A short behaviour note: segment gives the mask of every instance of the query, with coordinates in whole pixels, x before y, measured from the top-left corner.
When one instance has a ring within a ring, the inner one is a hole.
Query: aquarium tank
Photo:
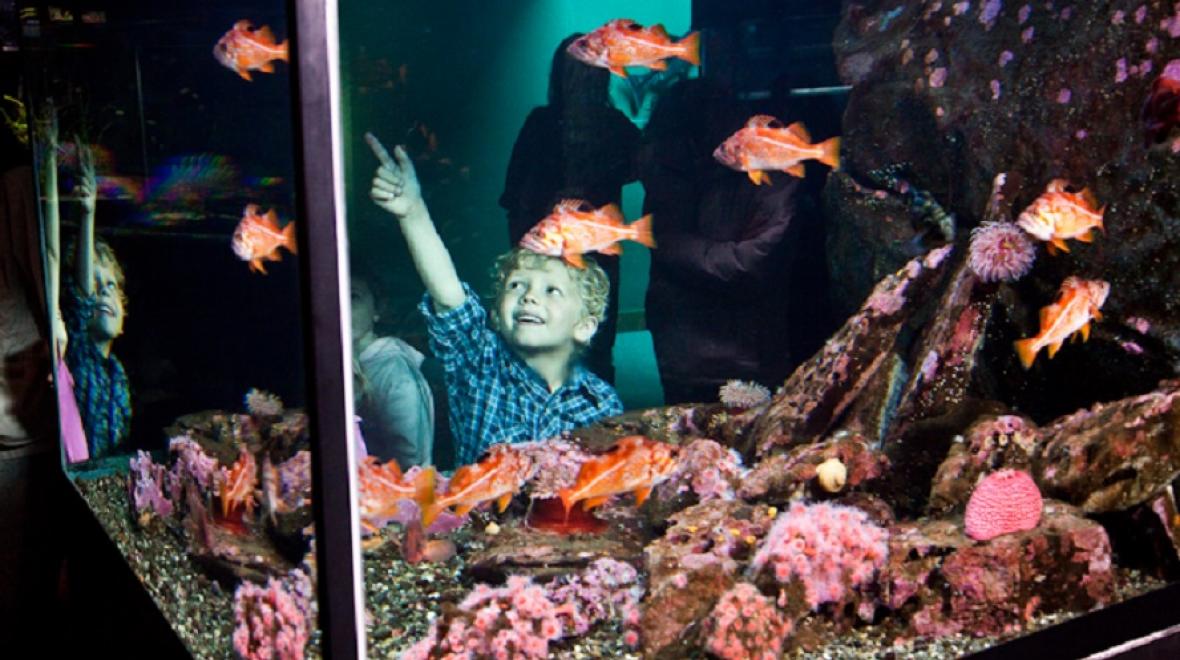
[[[28,99],[37,153],[65,471],[190,651],[197,657],[877,658],[1052,654],[1079,658],[1174,624],[1180,566],[1180,305],[1176,298],[1180,232],[1180,8],[1169,2],[681,0],[218,3],[198,7],[40,8],[21,19],[33,80]]]

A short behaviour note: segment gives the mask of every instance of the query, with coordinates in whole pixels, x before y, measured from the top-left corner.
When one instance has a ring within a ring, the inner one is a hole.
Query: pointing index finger
[[[366,132],[364,137],[369,146],[382,165],[392,170],[396,170],[397,166],[394,160],[378,139],[370,132]]]

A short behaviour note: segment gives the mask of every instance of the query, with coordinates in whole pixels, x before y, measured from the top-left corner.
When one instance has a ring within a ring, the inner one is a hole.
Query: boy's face
[[[95,289],[97,304],[90,326],[92,335],[99,341],[110,341],[122,334],[125,314],[122,297],[122,292],[117,282],[113,265],[108,259],[98,259],[94,265]]]
[[[350,284],[351,316],[352,336],[353,342],[357,341],[373,330],[376,318],[375,307],[375,298],[366,280],[354,278]]]
[[[576,343],[588,343],[597,328],[597,319],[587,314],[577,286],[563,264],[556,260],[548,260],[541,269],[522,267],[508,274],[498,305],[501,335],[515,348],[528,352],[538,352],[553,349],[572,349]]]

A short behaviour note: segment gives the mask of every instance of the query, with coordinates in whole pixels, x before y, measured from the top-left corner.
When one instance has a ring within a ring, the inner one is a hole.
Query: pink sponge
[[[967,504],[965,518],[965,533],[974,540],[987,540],[1001,535],[1035,528],[1039,522],[1042,510],[1042,496],[1032,477],[1026,472],[1010,469],[1005,469],[987,475],[976,486]]]

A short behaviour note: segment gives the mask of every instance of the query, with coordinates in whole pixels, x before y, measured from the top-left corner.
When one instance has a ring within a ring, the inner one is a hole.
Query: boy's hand
[[[394,215],[400,220],[416,210],[424,207],[421,191],[414,166],[402,146],[398,145],[394,150],[395,160],[372,133],[365,133],[365,139],[381,164],[377,170],[372,182],[371,197],[378,206]]]
[[[80,174],[77,189],[79,200],[86,211],[93,213],[96,207],[97,193],[97,180],[93,152],[90,146],[83,143],[76,136],[75,141],[78,151]]]

